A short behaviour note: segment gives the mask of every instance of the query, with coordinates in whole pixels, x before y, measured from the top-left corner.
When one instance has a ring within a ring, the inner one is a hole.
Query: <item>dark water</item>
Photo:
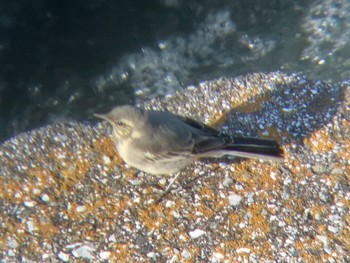
[[[242,1],[183,1],[179,0],[115,1],[104,0],[58,1],[0,1],[0,142],[18,133],[50,123],[65,121],[92,121],[91,113],[105,111],[114,105],[126,103],[138,103],[156,96],[161,96],[200,82],[224,76],[236,76],[252,72],[280,70],[284,72],[301,74],[313,79],[336,81],[349,79],[350,67],[350,2],[346,0],[282,1],[254,0]]]

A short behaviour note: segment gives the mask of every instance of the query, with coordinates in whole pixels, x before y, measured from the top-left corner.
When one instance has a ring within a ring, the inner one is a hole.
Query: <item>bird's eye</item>
[[[119,126],[124,126],[124,123],[122,121],[118,121],[116,124]]]

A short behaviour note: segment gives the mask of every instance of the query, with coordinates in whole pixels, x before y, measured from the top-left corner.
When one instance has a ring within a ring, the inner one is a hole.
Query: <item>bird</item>
[[[94,116],[107,121],[112,127],[112,137],[115,142],[116,148],[121,158],[129,165],[149,174],[156,175],[173,175],[177,174],[166,188],[165,192],[169,191],[170,188],[177,179],[183,169],[198,159],[207,158],[217,158],[225,156],[229,156],[267,160],[274,161],[282,161],[284,152],[277,141],[270,139],[257,138],[233,136],[229,134],[225,134],[214,128],[188,117],[174,114],[167,111],[148,110],[129,105],[116,106],[109,112],[105,114],[94,114]]]

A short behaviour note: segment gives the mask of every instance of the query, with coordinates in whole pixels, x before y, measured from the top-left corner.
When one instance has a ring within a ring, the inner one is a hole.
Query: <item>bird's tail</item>
[[[236,137],[231,138],[231,142],[226,145],[222,148],[223,154],[228,155],[232,155],[240,157],[249,158],[253,158],[258,159],[279,161],[283,159],[284,152],[280,145],[276,141],[268,139],[252,138]]]

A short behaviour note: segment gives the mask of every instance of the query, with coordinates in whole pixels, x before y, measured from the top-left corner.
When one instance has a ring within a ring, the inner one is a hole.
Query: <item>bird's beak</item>
[[[94,113],[93,115],[98,118],[103,119],[109,122],[109,118],[108,118],[107,114],[98,114]]]

